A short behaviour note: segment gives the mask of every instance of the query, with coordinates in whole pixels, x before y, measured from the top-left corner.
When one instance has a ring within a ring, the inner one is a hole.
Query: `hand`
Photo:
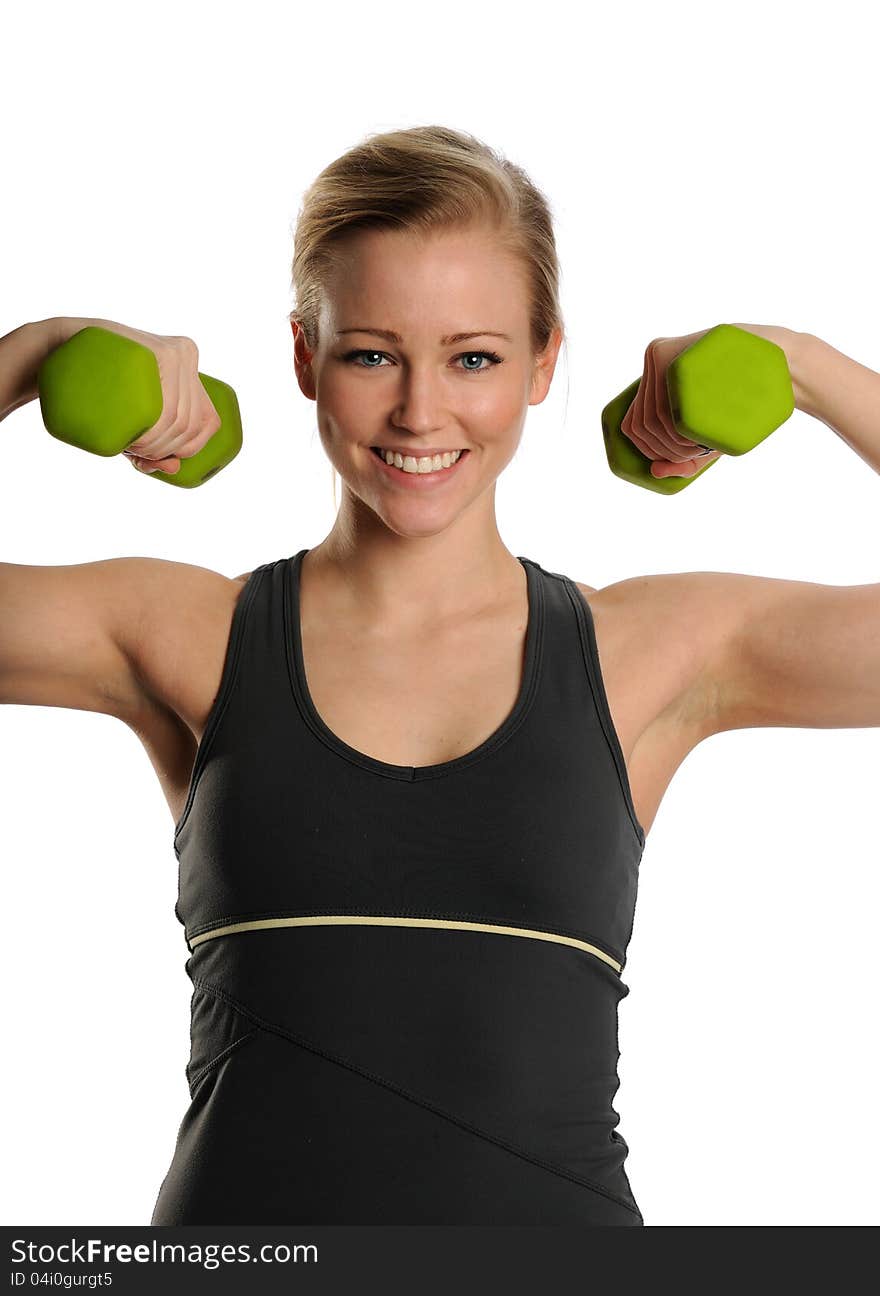
[[[654,339],[646,348],[644,371],[635,397],[621,423],[621,430],[632,442],[640,452],[652,460],[650,470],[655,479],[670,476],[693,476],[720,456],[722,452],[713,450],[708,455],[700,444],[680,435],[675,428],[669,403],[666,382],[667,369],[673,359],[710,330],[706,329],[685,336]]]
[[[675,429],[668,400],[666,377],[668,366],[674,358],[708,332],[708,328],[685,336],[653,339],[646,350],[644,372],[635,397],[621,423],[621,430],[641,452],[652,460],[651,472],[654,477],[679,476],[692,477],[724,452],[713,450],[707,454],[700,444],[682,436]],[[797,355],[797,342],[803,335],[781,326],[750,324],[736,322],[734,326],[773,342],[784,351],[795,381],[793,358]]]
[[[163,400],[162,412],[158,421],[121,452],[140,470],[149,473],[159,470],[173,474],[178,471],[181,459],[195,456],[219,429],[221,420],[198,375],[198,349],[194,341],[187,336],[157,335],[132,328],[111,320],[59,317],[56,322],[58,329],[56,345],[60,345],[75,333],[90,325],[103,327],[144,345],[156,355]]]

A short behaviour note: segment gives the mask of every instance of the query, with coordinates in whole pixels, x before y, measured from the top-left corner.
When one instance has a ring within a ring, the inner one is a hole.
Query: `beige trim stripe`
[[[427,918],[389,917],[379,916],[321,916],[287,917],[239,922],[204,932],[188,941],[190,948],[217,937],[246,931],[299,926],[328,925],[385,925],[489,932],[542,940],[568,945],[596,956],[620,973],[623,966],[601,949],[585,941],[533,929]]]

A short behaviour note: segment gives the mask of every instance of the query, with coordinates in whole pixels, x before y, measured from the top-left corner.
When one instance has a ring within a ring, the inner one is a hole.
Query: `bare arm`
[[[129,648],[133,618],[137,616],[138,588],[134,572],[142,559],[117,558],[94,562],[61,566],[40,566],[0,563],[0,703],[58,706],[107,713],[130,722],[140,711],[144,695]]]
[[[125,558],[101,562],[45,567],[0,562],[0,702],[66,706],[128,716],[134,704],[138,685],[117,633],[123,609],[131,602]],[[59,342],[54,318],[25,324],[0,338],[0,419],[36,397],[39,365]]]
[[[37,397],[37,376],[41,363],[57,345],[54,318],[25,324],[0,338],[0,421],[16,409]]]

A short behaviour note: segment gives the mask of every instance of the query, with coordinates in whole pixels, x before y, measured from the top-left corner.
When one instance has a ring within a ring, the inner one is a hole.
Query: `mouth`
[[[424,482],[442,479],[453,475],[469,454],[469,450],[450,451],[446,453],[458,455],[453,461],[444,466],[441,461],[436,467],[438,456],[420,456],[402,455],[402,452],[395,452],[395,458],[402,458],[402,464],[388,463],[385,456],[386,452],[380,447],[371,445],[370,449],[382,469],[396,478],[410,482]],[[434,465],[429,469],[420,466],[422,461],[429,458],[433,459]]]

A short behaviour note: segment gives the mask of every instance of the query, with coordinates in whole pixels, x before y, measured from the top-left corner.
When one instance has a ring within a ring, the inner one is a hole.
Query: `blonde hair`
[[[296,303],[288,318],[299,323],[310,351],[316,349],[319,339],[318,320],[326,282],[338,265],[337,255],[347,235],[362,229],[393,229],[424,233],[488,223],[505,249],[521,263],[529,295],[530,345],[534,356],[544,351],[557,327],[566,341],[559,296],[560,275],[550,203],[523,170],[473,135],[437,124],[373,133],[325,167],[304,193],[295,229],[291,281]]]

